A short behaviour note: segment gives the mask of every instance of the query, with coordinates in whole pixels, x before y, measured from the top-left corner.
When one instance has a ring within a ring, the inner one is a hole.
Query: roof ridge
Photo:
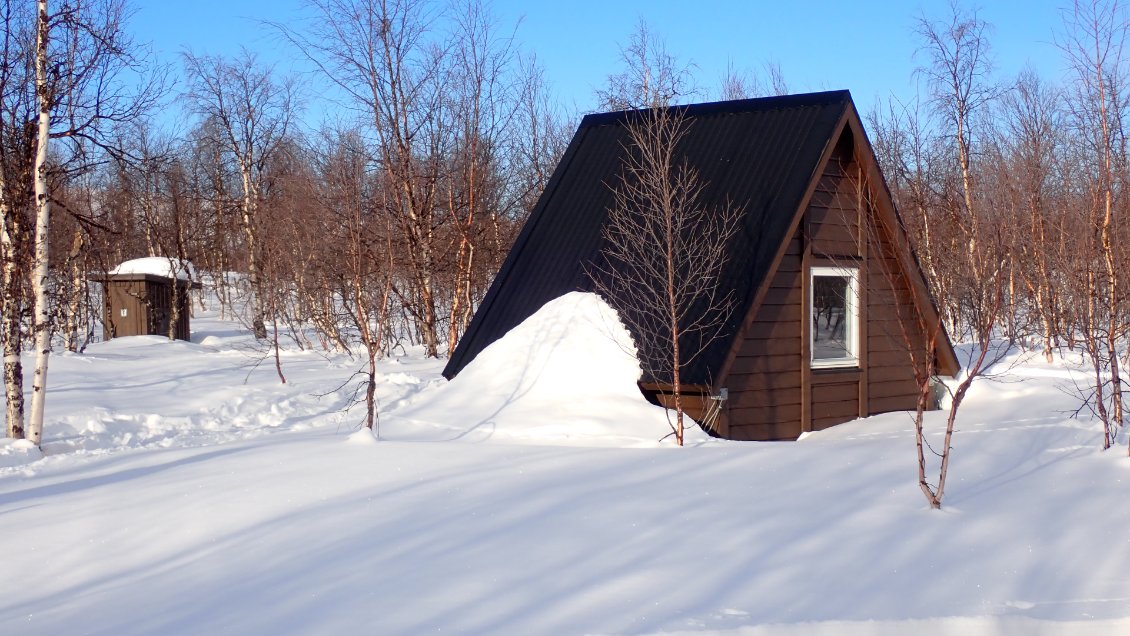
[[[687,116],[698,116],[731,113],[739,113],[780,108],[790,108],[810,106],[826,106],[839,103],[852,103],[850,91],[846,89],[837,90],[772,96],[677,105],[665,107],[668,112],[678,111]],[[630,117],[638,116],[654,109],[644,108],[587,114],[582,120],[580,128],[618,123]]]

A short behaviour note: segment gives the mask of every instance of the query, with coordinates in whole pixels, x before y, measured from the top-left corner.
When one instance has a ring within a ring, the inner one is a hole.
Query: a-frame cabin
[[[713,428],[719,436],[744,440],[781,440],[871,414],[915,408],[918,392],[910,351],[922,358],[931,339],[939,373],[953,376],[960,368],[848,91],[836,91],[674,107],[690,124],[677,150],[706,185],[699,201],[709,206],[728,202],[744,209],[739,231],[729,243],[729,257],[720,280],[736,301],[722,334],[682,372],[682,379],[693,394],[688,411],[699,420],[725,394]],[[628,143],[625,122],[640,114],[629,111],[586,116],[443,373],[451,379],[483,349],[553,299],[570,291],[594,289],[588,273],[602,256],[602,234]],[[640,387],[652,399],[665,402],[664,384],[645,376]],[[658,345],[636,340],[641,351]]]

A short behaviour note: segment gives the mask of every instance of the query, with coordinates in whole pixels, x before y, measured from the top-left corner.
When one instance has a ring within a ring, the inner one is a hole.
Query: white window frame
[[[860,362],[859,349],[860,341],[859,288],[859,269],[844,267],[821,267],[810,267],[808,282],[808,309],[806,317],[809,335],[809,352],[810,368],[846,368],[859,367]],[[813,319],[815,315],[814,300],[814,279],[818,276],[840,277],[848,279],[847,313],[845,317],[845,335],[849,356],[840,358],[816,359],[813,344]]]

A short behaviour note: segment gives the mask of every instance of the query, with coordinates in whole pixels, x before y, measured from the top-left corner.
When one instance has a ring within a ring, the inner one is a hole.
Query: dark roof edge
[[[166,284],[173,282],[181,286],[188,286],[194,289],[198,289],[202,288],[202,283],[179,278],[175,278],[149,273],[123,273],[121,274],[95,274],[87,277],[87,281],[104,283],[113,282],[136,282],[143,281]]]
[[[850,91],[843,89],[838,90],[763,97],[738,100],[720,101],[682,105],[675,105],[664,108],[669,112],[677,112],[687,116],[699,116],[723,113],[736,113],[768,107],[773,108],[787,108],[811,105],[828,105],[851,102]],[[581,121],[580,128],[613,124],[653,109],[633,109],[603,113],[595,113],[587,115]]]
[[[483,317],[489,313],[504,281],[509,278],[515,263],[524,249],[531,234],[543,215],[544,210],[576,154],[585,135],[584,126],[578,128],[563,154],[537,202],[524,223],[522,229],[512,245],[502,265],[492,281],[482,302],[475,312],[470,323],[453,351],[449,352],[449,359],[440,375],[450,380],[468,364],[466,344],[473,341],[483,322]]]

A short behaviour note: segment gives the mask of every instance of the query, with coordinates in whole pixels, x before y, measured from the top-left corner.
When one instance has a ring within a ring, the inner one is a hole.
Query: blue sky
[[[948,14],[947,0],[859,2],[850,0],[766,1],[572,0],[564,3],[497,0],[492,5],[501,25],[511,26],[520,21],[516,36],[525,49],[537,53],[553,91],[568,106],[581,113],[594,107],[593,91],[617,68],[618,51],[641,17],[666,40],[671,53],[696,65],[699,83],[714,95],[728,62],[738,69],[760,70],[768,60],[780,64],[792,92],[849,88],[861,110],[867,111],[878,97],[896,96],[906,100],[915,93],[913,71],[922,61],[912,27],[918,15],[942,18]],[[302,0],[136,0],[132,28],[138,40],[152,42],[159,56],[179,64],[177,53],[187,47],[198,53],[232,54],[242,45],[286,69],[292,54],[258,24],[261,19],[291,24],[303,14]],[[1028,1],[1000,0],[986,2],[980,14],[994,26],[992,42],[999,75],[1010,78],[1028,63],[1050,80],[1063,75],[1063,62],[1052,40],[1060,28],[1059,1],[1037,0]]]

